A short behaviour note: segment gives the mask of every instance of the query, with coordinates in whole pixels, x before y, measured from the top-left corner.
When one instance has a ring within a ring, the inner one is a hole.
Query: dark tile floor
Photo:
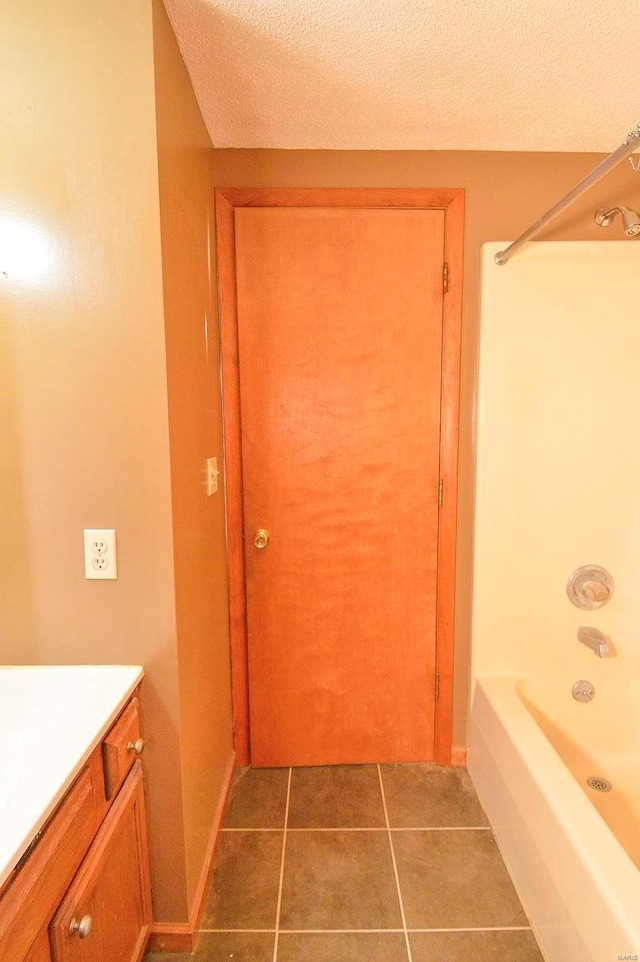
[[[147,955],[145,962],[271,962],[442,962],[466,958],[481,962],[544,962],[465,770],[425,765],[365,765],[318,768],[238,770],[215,860],[214,872],[201,922],[202,933],[195,956]]]

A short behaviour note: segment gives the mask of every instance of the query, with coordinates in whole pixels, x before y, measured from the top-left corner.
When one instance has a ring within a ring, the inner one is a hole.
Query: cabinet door
[[[148,853],[141,765],[136,761],[51,924],[50,929],[53,962],[138,962],[144,951],[151,923],[151,906],[148,867]]]
[[[51,958],[49,944],[49,936],[47,928],[45,927],[33,944],[26,957],[24,962],[51,962]]]

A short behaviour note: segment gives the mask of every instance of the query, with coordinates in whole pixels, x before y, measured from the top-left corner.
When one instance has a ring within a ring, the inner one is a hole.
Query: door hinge
[[[447,294],[449,287],[449,267],[447,262],[444,262],[443,267],[443,292]]]
[[[440,677],[439,673],[435,673],[435,686],[434,695],[436,702],[439,698],[440,688]]]
[[[442,478],[440,478],[438,486],[438,504],[440,508],[443,504],[444,496],[444,482]]]

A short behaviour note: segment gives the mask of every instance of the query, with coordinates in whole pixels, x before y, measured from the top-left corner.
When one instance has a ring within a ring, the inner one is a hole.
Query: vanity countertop
[[[0,886],[6,880],[34,837],[52,813],[143,677],[143,669],[137,666],[99,665],[75,665],[71,666],[0,666]]]

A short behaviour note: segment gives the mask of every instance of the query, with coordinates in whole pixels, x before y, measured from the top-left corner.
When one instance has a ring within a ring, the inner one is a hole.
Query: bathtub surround
[[[636,766],[640,740],[633,685],[640,678],[639,607],[638,603],[640,507],[637,496],[640,464],[635,438],[640,389],[637,373],[640,339],[636,310],[640,247],[631,240],[611,243],[536,243],[503,268],[491,262],[499,245],[484,245],[483,258],[473,611],[472,697],[469,730],[469,770],[549,962],[578,958],[596,961],[640,951],[637,905],[640,900],[640,874],[631,860],[638,831]],[[565,590],[569,576],[584,564],[605,566],[616,586],[607,603],[586,613],[573,605]],[[608,828],[599,816],[583,782],[593,774],[620,785],[607,801]],[[587,679],[596,691],[593,699],[580,704],[572,698],[573,685]]]
[[[640,453],[630,440],[636,436],[640,391],[636,360],[640,355],[640,329],[635,308],[640,267],[640,242],[630,239],[604,243],[586,242],[534,243],[501,269],[489,262],[496,245],[485,245],[483,250],[473,614],[473,676],[496,672],[520,672],[537,678],[566,676],[569,686],[579,677],[606,677],[614,659],[599,659],[576,639],[579,626],[594,626],[612,640],[617,660],[629,676],[640,672],[640,598],[635,588],[640,578],[640,501]],[[567,581],[578,566],[603,565],[616,584],[608,604],[588,612],[577,609],[566,596]]]

